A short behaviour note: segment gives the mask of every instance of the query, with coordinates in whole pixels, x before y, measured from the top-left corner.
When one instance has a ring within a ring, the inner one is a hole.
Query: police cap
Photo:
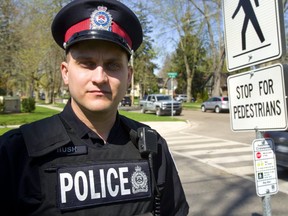
[[[84,40],[102,40],[112,42],[122,47],[131,55],[131,50],[136,51],[141,44],[143,39],[142,27],[137,17],[127,6],[116,0],[74,0],[61,9],[57,15],[56,15],[52,24],[52,34],[54,39],[59,46],[67,50],[71,45]]]

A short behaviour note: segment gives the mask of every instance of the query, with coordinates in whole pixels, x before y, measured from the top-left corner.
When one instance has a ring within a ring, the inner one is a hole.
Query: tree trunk
[[[225,57],[225,50],[223,47],[222,52],[220,56],[220,60],[218,65],[216,69],[215,68],[214,77],[214,83],[212,92],[212,96],[218,96],[222,95],[221,80],[221,73],[224,65]]]
[[[192,84],[193,79],[193,75],[190,68],[187,58],[187,56],[184,52],[184,60],[186,69],[187,79],[187,101],[190,102],[191,100]]]

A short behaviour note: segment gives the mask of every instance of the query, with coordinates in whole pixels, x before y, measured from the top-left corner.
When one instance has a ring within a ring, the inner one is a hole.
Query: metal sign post
[[[175,94],[173,93],[174,87],[174,81],[173,83],[174,79],[172,76],[171,81],[172,97],[171,110],[171,115],[173,119],[173,114],[174,110],[173,108],[174,100],[173,102],[174,98],[173,95]]]
[[[171,111],[171,116],[173,117],[174,112],[173,108],[173,104],[174,96],[173,98],[174,90],[174,78],[176,78],[178,73],[176,72],[168,72],[168,75],[170,79],[171,77],[171,82],[172,96]]]
[[[271,197],[270,195],[266,195],[262,197],[262,204],[263,216],[272,216],[272,211],[271,204],[270,200],[271,202]],[[256,138],[263,138],[263,134],[257,130],[256,131]],[[257,174],[254,174],[255,178],[256,177],[255,175]]]

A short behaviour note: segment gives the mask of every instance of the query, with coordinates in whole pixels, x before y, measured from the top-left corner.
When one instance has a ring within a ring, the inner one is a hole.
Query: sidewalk
[[[172,132],[176,132],[184,129],[190,127],[190,122],[188,121],[154,121],[152,122],[141,122],[148,125],[151,127],[151,128],[156,130],[159,134],[163,135],[168,134]]]
[[[43,107],[55,110],[62,111],[63,109],[64,108],[54,106],[50,104],[36,104],[36,106]]]

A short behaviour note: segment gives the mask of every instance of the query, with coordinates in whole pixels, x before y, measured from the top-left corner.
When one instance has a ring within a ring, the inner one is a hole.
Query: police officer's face
[[[72,107],[78,109],[96,112],[109,112],[112,114],[117,108],[119,103],[125,94],[131,79],[132,71],[128,64],[128,58],[126,52],[118,46],[110,42],[98,41],[91,41],[81,42],[72,46],[67,56],[67,62],[63,62],[61,66],[62,76],[65,84],[68,85],[72,100]]]

